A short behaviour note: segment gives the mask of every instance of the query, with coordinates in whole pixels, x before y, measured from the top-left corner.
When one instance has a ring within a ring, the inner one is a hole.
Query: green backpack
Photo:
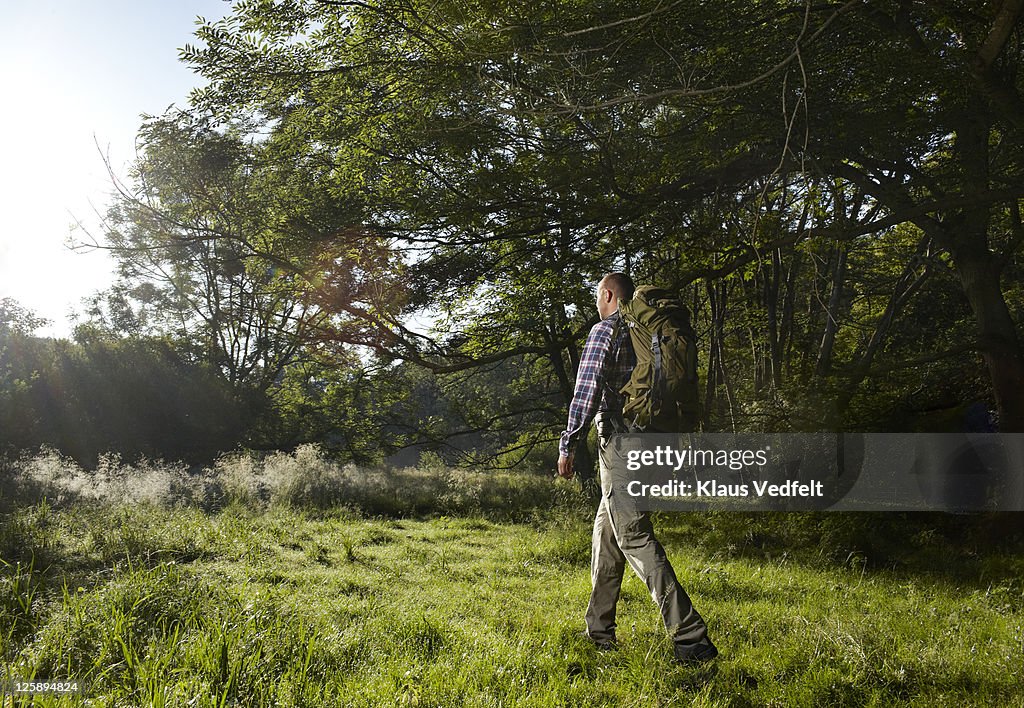
[[[622,416],[632,430],[654,432],[696,432],[700,422],[696,335],[691,323],[688,309],[669,291],[646,285],[636,288],[632,300],[619,300],[618,308],[623,324],[628,327],[637,362],[629,381],[620,391],[626,398]]]

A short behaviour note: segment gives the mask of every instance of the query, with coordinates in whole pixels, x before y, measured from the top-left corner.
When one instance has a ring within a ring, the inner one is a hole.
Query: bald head
[[[617,310],[619,299],[631,299],[634,293],[635,286],[631,278],[623,272],[613,272],[605,275],[598,284],[596,296],[598,310],[601,317],[605,318]]]

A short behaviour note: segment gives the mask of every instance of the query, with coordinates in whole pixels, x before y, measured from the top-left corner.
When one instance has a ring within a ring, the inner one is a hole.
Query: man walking
[[[572,479],[574,454],[592,419],[597,425],[602,496],[594,524],[592,543],[592,592],[586,613],[587,635],[600,650],[613,649],[616,645],[616,608],[626,561],[645,583],[661,612],[666,627],[673,641],[675,660],[688,665],[712,660],[719,653],[708,637],[706,624],[679,583],[663,548],[655,536],[648,511],[639,511],[634,501],[613,493],[610,476],[610,435],[627,430],[622,418],[623,396],[618,392],[628,380],[636,362],[628,331],[618,312],[619,300],[631,300],[636,286],[625,273],[608,273],[597,286],[596,301],[601,320],[591,329],[583,349],[566,431],[562,433],[559,447],[558,474],[567,479]]]

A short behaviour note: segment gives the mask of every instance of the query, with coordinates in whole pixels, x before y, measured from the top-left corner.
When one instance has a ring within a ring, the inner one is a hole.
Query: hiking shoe
[[[618,647],[616,638],[614,637],[602,639],[593,639],[585,630],[581,635],[591,642],[598,651],[615,651]]]
[[[708,662],[718,656],[719,652],[713,643],[708,639],[693,645],[674,644],[674,657],[676,662],[685,665],[694,666]]]

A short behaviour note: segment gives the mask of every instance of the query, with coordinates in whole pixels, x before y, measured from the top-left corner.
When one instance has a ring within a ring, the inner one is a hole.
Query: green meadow
[[[664,514],[655,523],[682,582],[705,617],[723,654],[710,667],[688,668],[670,663],[671,648],[644,585],[630,574],[619,604],[619,651],[599,653],[580,635],[589,589],[590,502],[574,485],[537,476],[433,470],[362,471],[367,484],[341,483],[357,470],[332,465],[311,449],[258,461],[238,456],[200,474],[159,465],[129,467],[111,459],[99,472],[85,473],[51,453],[5,469],[0,551],[0,653],[8,676],[24,680],[72,679],[80,683],[81,695],[20,697],[4,705],[71,706],[820,706],[1024,705],[1024,558],[1016,545],[996,541],[950,517],[777,514]]]

